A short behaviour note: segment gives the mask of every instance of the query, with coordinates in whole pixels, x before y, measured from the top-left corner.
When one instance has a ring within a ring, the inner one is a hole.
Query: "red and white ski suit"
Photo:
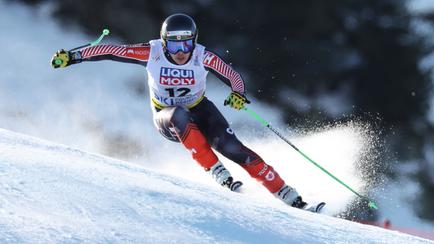
[[[218,159],[212,148],[241,166],[253,177],[263,184],[270,192],[275,193],[283,186],[284,182],[276,171],[270,165],[266,164],[262,158],[239,141],[223,116],[212,102],[205,97],[207,73],[210,71],[234,91],[244,94],[245,90],[244,82],[240,74],[213,52],[206,50],[204,46],[197,44],[187,63],[183,65],[178,65],[171,61],[170,56],[165,53],[161,40],[153,40],[148,43],[144,43],[132,45],[99,45],[83,49],[73,55],[82,57],[74,61],[77,63],[83,61],[113,60],[123,62],[140,64],[146,67],[148,79],[148,84],[155,125],[161,134],[166,138],[172,141],[180,142],[191,152],[193,159],[206,169],[214,165]]]

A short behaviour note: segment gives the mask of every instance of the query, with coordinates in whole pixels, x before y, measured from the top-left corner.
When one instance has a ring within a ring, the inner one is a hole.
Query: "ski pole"
[[[354,190],[342,181],[328,171],[313,160],[305,154],[273,127],[270,124],[270,123],[265,120],[256,113],[248,108],[247,107],[243,107],[242,109],[265,126],[268,128],[284,141],[288,144],[300,154],[307,160],[311,163],[313,164],[335,180],[342,185],[359,197],[368,201],[368,206],[373,209],[378,209],[376,203],[367,197],[360,194]]]
[[[109,29],[104,29],[102,33],[97,40],[94,41],[84,45],[77,47],[74,48],[69,50],[68,52],[70,52],[78,50],[82,48],[88,47],[90,46],[94,46],[100,43],[104,37],[110,33]],[[54,61],[56,65],[61,65],[63,61],[60,59],[55,59],[55,61]]]

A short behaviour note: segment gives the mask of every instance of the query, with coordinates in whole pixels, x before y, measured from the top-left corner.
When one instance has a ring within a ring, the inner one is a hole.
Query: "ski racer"
[[[241,75],[216,54],[197,43],[198,30],[193,19],[186,14],[174,14],[166,18],[161,28],[160,39],[152,40],[147,43],[142,43],[131,45],[98,45],[85,48],[75,52],[60,50],[55,53],[51,63],[53,68],[63,68],[67,66],[84,62],[107,60],[138,64],[144,66],[147,72],[151,106],[153,113],[154,124],[162,136],[172,141],[181,143],[191,154],[193,159],[221,185],[235,192],[243,184],[239,181],[235,181],[229,172],[215,154],[213,149],[239,165],[276,197],[291,206],[298,208],[306,208],[307,206],[295,189],[286,184],[276,171],[257,154],[240,142],[226,120],[213,103],[205,95],[207,73],[211,72],[230,87],[232,91],[223,104],[238,110],[243,108],[246,103],[250,103],[246,97],[245,83]],[[61,64],[55,63],[56,58],[62,60]],[[316,208],[308,210],[316,212]]]

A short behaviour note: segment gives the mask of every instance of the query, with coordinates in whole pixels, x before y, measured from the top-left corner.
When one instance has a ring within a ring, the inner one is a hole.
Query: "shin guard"
[[[271,193],[275,193],[280,190],[283,185],[285,184],[284,182],[276,171],[274,171],[273,167],[269,165],[262,161],[258,162],[260,163],[242,165],[243,168],[254,178],[267,188]]]
[[[186,129],[182,135],[177,135],[182,143],[192,154],[193,159],[197,161],[202,167],[206,168],[210,168],[219,160],[215,154],[212,150],[209,144],[205,138],[202,133],[194,123],[189,123],[186,128]]]

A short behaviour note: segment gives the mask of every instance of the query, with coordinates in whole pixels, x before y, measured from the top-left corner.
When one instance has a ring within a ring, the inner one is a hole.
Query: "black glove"
[[[51,66],[54,68],[63,68],[71,64],[72,62],[71,52],[61,49],[62,50],[58,50],[53,56],[51,60]]]
[[[226,99],[224,102],[225,107],[227,105],[228,105],[233,108],[239,110],[243,108],[246,103],[249,104],[250,104],[250,102],[243,94],[233,91]]]

